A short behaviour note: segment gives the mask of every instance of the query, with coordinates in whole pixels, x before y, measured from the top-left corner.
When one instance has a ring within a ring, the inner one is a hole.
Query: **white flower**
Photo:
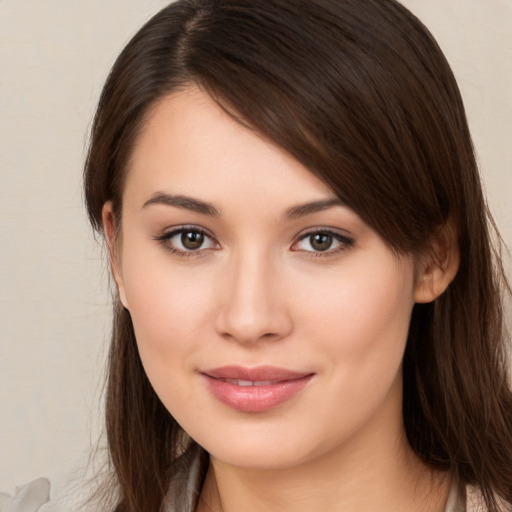
[[[45,478],[40,478],[31,482],[20,488],[17,488],[14,496],[12,497],[4,493],[0,493],[0,512],[37,512],[41,506],[49,501],[50,482]]]

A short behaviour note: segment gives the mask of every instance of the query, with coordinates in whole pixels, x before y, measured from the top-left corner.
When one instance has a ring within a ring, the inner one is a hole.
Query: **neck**
[[[392,444],[368,447],[367,443],[363,450],[357,450],[354,446],[328,456],[306,462],[293,468],[279,469],[255,469],[234,467],[212,458],[197,512],[233,512],[242,510],[246,512],[273,511],[286,512],[296,511],[318,512],[327,510],[336,512],[360,510],[386,512],[444,512],[451,479],[448,474],[435,471],[425,465],[413,453],[401,432]]]

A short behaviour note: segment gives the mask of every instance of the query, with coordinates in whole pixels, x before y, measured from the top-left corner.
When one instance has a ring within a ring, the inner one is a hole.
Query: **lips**
[[[237,366],[226,366],[201,372],[211,393],[221,402],[233,409],[244,412],[262,412],[276,407],[289,400],[303,389],[313,377],[314,373],[292,371],[287,369],[269,366],[264,366],[253,368],[248,368]]]

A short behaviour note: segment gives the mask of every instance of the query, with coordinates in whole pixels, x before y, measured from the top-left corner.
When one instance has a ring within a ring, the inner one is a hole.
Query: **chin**
[[[308,457],[301,457],[297,450],[284,450],[277,446],[268,446],[248,449],[247,446],[241,446],[237,449],[232,446],[223,450],[222,447],[217,447],[214,453],[210,452],[210,456],[223,464],[243,469],[252,470],[281,470],[293,468],[308,460]]]
[[[295,467],[319,456],[328,451],[328,447],[315,445],[312,440],[311,432],[301,431],[296,427],[284,424],[279,427],[269,428],[262,428],[262,424],[252,428],[247,426],[239,425],[235,429],[231,427],[221,432],[217,436],[213,436],[214,432],[210,431],[206,436],[197,435],[192,437],[215,459],[224,464],[241,468],[250,469],[278,470]]]

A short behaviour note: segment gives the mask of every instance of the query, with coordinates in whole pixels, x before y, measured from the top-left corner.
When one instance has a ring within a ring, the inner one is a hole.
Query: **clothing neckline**
[[[445,512],[466,512],[466,500],[465,491],[461,487],[459,479],[455,474],[452,477],[451,485],[446,505]]]

